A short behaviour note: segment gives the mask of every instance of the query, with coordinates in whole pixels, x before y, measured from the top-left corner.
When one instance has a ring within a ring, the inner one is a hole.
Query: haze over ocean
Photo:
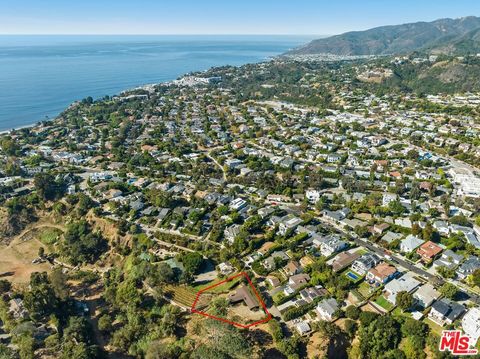
[[[162,82],[172,80],[185,73],[192,71],[205,70],[213,66],[228,65],[241,65],[247,63],[262,61],[319,36],[231,36],[214,35],[210,36],[165,35],[139,36],[94,36],[58,35],[44,36],[6,35],[0,37],[0,131],[30,125],[49,117],[54,117],[71,103],[89,96],[96,98],[117,93],[123,90],[145,84]]]

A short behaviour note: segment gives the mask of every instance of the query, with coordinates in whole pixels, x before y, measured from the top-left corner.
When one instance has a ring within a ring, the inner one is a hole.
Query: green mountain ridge
[[[409,53],[415,51],[429,51],[433,53],[447,53],[470,54],[480,50],[480,18],[472,16],[455,19],[441,19],[430,22],[420,22],[397,25],[382,26],[364,31],[355,31],[320,39],[314,40],[287,53],[291,55],[326,54],[331,54],[343,56],[376,55],[392,55]]]

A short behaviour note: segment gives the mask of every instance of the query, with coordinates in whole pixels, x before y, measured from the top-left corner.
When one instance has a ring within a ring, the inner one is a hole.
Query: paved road
[[[417,274],[421,276],[427,280],[433,282],[437,285],[442,285],[444,282],[444,280],[433,275],[409,262],[402,258],[392,253],[389,253],[390,259],[393,262],[398,264],[404,268]],[[386,253],[385,249],[375,244],[361,239],[353,236],[345,230],[335,227],[319,218],[323,223],[332,229],[336,231],[340,232],[345,236],[358,245],[366,248],[383,258],[385,257]]]
[[[389,255],[391,259],[389,260],[398,264],[402,267],[419,275],[430,282],[432,282],[437,286],[442,286],[445,282],[444,280],[436,276],[431,274],[424,270],[416,266],[412,263],[405,260],[394,254],[390,253]],[[382,257],[385,257],[385,249],[377,246],[369,242],[356,238],[351,238],[356,244],[367,248],[371,251],[377,254]]]
[[[396,263],[402,267],[420,276],[437,287],[442,285],[447,282],[439,277],[428,272],[423,269],[418,267],[395,254],[389,253],[392,262]],[[385,249],[382,248],[372,243],[353,236],[341,228],[335,227],[320,218],[318,219],[329,228],[341,233],[355,243],[366,248],[382,257],[385,257]],[[468,299],[477,304],[480,304],[480,296],[470,291],[467,286],[457,281],[449,281],[449,282],[455,285],[459,288],[460,292],[464,294]]]

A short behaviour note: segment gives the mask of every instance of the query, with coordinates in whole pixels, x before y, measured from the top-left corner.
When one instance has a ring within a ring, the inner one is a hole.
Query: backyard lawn
[[[375,303],[382,307],[383,308],[387,311],[391,310],[393,307],[393,306],[389,301],[388,303],[387,299],[382,295],[375,300]]]
[[[443,327],[434,322],[428,318],[427,317],[424,321],[430,328],[431,329],[433,333],[438,334],[436,335],[441,336],[442,335]]]
[[[371,287],[368,283],[364,281],[365,282],[361,283],[357,289],[358,291],[363,297],[368,298],[373,292]]]
[[[412,317],[411,313],[402,311],[399,307],[396,307],[392,312],[393,315],[399,317],[403,317],[412,318]]]

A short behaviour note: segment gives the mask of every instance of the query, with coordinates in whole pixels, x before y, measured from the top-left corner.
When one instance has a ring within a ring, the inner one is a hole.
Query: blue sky
[[[147,0],[0,0],[0,34],[320,34],[334,34],[352,30],[361,30],[382,25],[419,21],[428,21],[444,17],[460,17],[470,15],[480,15],[480,1],[474,0],[334,0]]]

